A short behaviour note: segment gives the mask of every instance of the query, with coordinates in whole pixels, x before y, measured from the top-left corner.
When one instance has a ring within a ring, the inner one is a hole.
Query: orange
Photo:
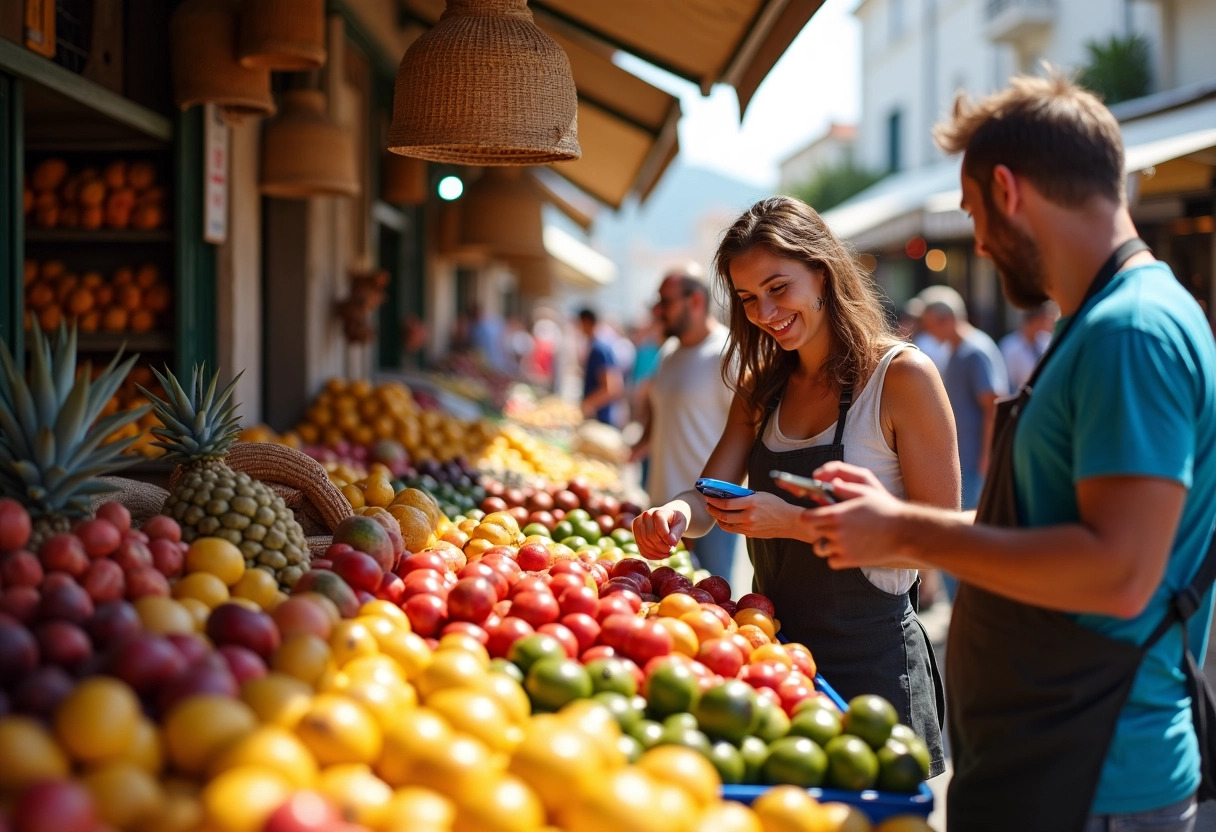
[[[753,608],[744,608],[736,612],[734,619],[740,626],[751,625],[757,626],[771,640],[776,638],[776,627],[774,619],[761,610]]]
[[[408,786],[394,790],[389,803],[385,808],[384,828],[392,830],[421,829],[445,830],[450,828],[455,816],[455,806],[450,800],[437,792],[420,787]]]
[[[226,748],[208,765],[208,776],[213,777],[231,769],[246,766],[258,767],[277,771],[293,786],[299,788],[310,788],[316,780],[318,772],[317,764],[308,750],[292,732],[282,727],[264,724]]]
[[[350,681],[365,681],[389,684],[393,684],[405,681],[405,675],[399,665],[388,656],[379,653],[368,655],[358,656],[342,667],[342,675]]]
[[[384,600],[376,599],[363,604],[359,611],[359,616],[372,616],[384,619],[389,621],[398,627],[403,627],[408,631],[410,626],[408,617],[400,607]]]
[[[636,765],[656,779],[684,789],[702,809],[717,802],[722,785],[721,780],[713,764],[699,752],[689,748],[673,745],[664,745],[649,750],[642,754]]]
[[[364,490],[353,484],[347,484],[342,486],[340,490],[353,509],[363,508],[366,504]]]
[[[128,762],[153,775],[159,774],[163,768],[164,756],[160,732],[156,724],[146,717],[140,717],[132,743],[118,757],[106,760],[106,762]]]
[[[475,737],[494,751],[511,752],[523,738],[522,730],[511,722],[497,700],[488,695],[472,691],[449,688],[433,694],[427,701],[427,707],[440,714],[455,731]]]
[[[226,539],[215,537],[201,537],[190,544],[185,561],[186,573],[209,572],[222,580],[226,586],[231,587],[245,574],[245,560],[242,551]]]
[[[533,719],[525,726],[523,739],[511,755],[508,771],[530,785],[536,792],[549,813],[556,816],[566,806],[582,800],[597,788],[603,777],[605,770],[594,742],[575,727],[563,724],[558,718],[541,716]]]
[[[185,597],[176,599],[178,604],[186,610],[193,618],[196,632],[204,633],[207,619],[209,617],[211,609],[207,604],[195,598]]]
[[[110,306],[104,310],[102,314],[101,327],[104,331],[113,332],[120,332],[126,329],[128,321],[128,314],[126,310],[118,306]]]
[[[278,592],[278,583],[276,579],[268,570],[260,568],[246,569],[244,573],[232,587],[231,592],[232,596],[251,600],[264,610],[270,609]]]
[[[436,757],[452,742],[454,735],[447,723],[435,712],[427,708],[420,707],[401,714],[395,724],[384,732],[382,753],[374,766],[376,773],[393,787],[414,784],[416,772],[424,760]]]
[[[389,682],[374,681],[369,679],[360,679],[349,682],[341,691],[346,696],[364,707],[376,720],[382,731],[386,730],[394,724],[401,714],[417,706],[417,693],[407,682],[396,680]]]
[[[68,299],[67,306],[70,313],[74,315],[81,315],[91,310],[94,303],[93,293],[90,289],[82,287],[73,290]]]
[[[118,829],[127,829],[158,811],[165,797],[160,785],[152,775],[134,764],[124,761],[105,764],[86,773],[81,779],[83,784],[90,792],[100,820]]]
[[[369,766],[362,764],[343,764],[328,767],[319,774],[316,787],[317,791],[329,798],[345,819],[365,827],[380,829],[388,816],[389,806],[393,796],[393,789],[373,773]]]
[[[433,654],[426,642],[420,635],[402,629],[383,636],[377,636],[377,643],[382,653],[389,656],[402,668],[407,680],[414,682],[432,662]]]
[[[506,755],[492,754],[485,745],[473,738],[456,733],[444,746],[427,745],[412,754],[413,763],[411,784],[436,790],[458,801],[465,795],[484,788],[491,777],[503,772],[506,762]]]
[[[663,598],[658,604],[658,612],[660,616],[679,618],[685,614],[698,611],[701,603],[687,593],[672,593]]]
[[[208,783],[201,794],[207,832],[261,832],[269,815],[291,795],[291,785],[285,777],[273,770],[254,767],[239,767],[227,771]]]
[[[764,832],[759,819],[751,809],[739,803],[731,801],[722,801],[707,808],[700,818],[694,832]]]
[[[38,780],[66,778],[70,771],[70,763],[63,750],[41,723],[25,716],[7,716],[0,719],[0,792],[13,793]]]
[[[545,809],[536,794],[526,783],[511,775],[503,775],[493,779],[490,783],[457,799],[457,810],[452,832],[532,832],[545,824]]]
[[[768,643],[755,648],[749,658],[749,663],[756,663],[767,660],[776,662],[789,669],[795,668],[793,660],[783,645],[774,643]]]
[[[145,629],[153,633],[162,635],[179,634],[191,634],[196,632],[195,618],[187,608],[173,599],[161,596],[144,596],[134,601],[134,606]]]
[[[394,499],[395,493],[389,480],[386,476],[368,476],[364,490],[365,504],[383,507],[387,507]]]
[[[257,717],[251,708],[241,700],[213,694],[191,696],[174,706],[165,718],[163,728],[169,757],[176,769],[186,774],[201,774],[215,758],[237,740],[257,728]]]
[[[281,672],[272,671],[263,677],[246,682],[241,689],[241,698],[254,712],[258,720],[263,723],[293,729],[307,711],[312,699],[312,690],[307,684],[296,678]]]
[[[425,548],[432,533],[434,524],[428,517],[424,510],[415,506],[397,503],[389,506],[388,511],[398,522],[406,551],[411,552],[418,552]]]
[[[528,696],[521,685],[505,674],[494,672],[480,677],[474,684],[474,690],[488,695],[496,701],[514,724],[525,726],[531,716],[531,705]]]
[[[739,625],[737,634],[746,639],[753,649],[772,643],[772,640],[760,627],[753,624]]]
[[[424,701],[437,691],[447,688],[473,686],[479,678],[488,672],[475,655],[456,650],[435,652],[431,661],[416,679],[411,679]]]
[[[172,587],[172,596],[179,600],[187,598],[197,600],[212,609],[229,600],[229,588],[223,580],[214,574],[206,571],[196,571],[181,578]]]
[[[760,821],[764,832],[810,832],[819,828],[820,807],[818,802],[804,790],[794,786],[776,786],[763,793],[751,806]]]
[[[334,668],[330,649],[328,644],[317,636],[306,633],[299,633],[287,637],[271,657],[270,665],[272,669],[286,674],[311,686],[316,686],[326,674]]]
[[[488,668],[490,659],[488,652],[483,644],[472,636],[466,633],[450,633],[441,637],[436,648],[437,651],[454,650],[462,651],[475,656],[481,662],[483,666]]]
[[[375,720],[365,708],[346,697],[334,694],[322,694],[316,696],[296,728],[297,734],[322,766],[344,763],[373,763],[379,758],[382,745],[382,733]]]
[[[156,809],[132,827],[133,832],[196,832],[202,821],[202,806],[195,797],[181,794],[167,794]]]
[[[129,325],[131,330],[135,332],[149,332],[155,325],[155,318],[153,313],[146,309],[138,309],[130,313],[129,320]]]
[[[695,658],[699,650],[699,641],[696,631],[688,623],[677,618],[665,617],[657,617],[657,623],[671,635],[674,651]]]
[[[840,802],[830,802],[821,804],[820,811],[820,816],[817,828],[833,832],[872,832],[872,827],[867,816],[859,808]]]
[[[683,614],[678,620],[682,621],[691,627],[698,637],[699,643],[715,638],[721,638],[725,633],[725,627],[715,614],[703,609],[698,610]]]
[[[83,680],[57,708],[54,717],[55,732],[60,743],[77,760],[88,762],[119,756],[135,739],[142,714],[139,701],[134,692],[123,682],[107,677],[99,676]]]
[[[335,665],[340,668],[353,659],[362,656],[371,656],[379,653],[379,648],[375,637],[366,625],[354,620],[344,620],[334,626],[330,636],[329,643]]]

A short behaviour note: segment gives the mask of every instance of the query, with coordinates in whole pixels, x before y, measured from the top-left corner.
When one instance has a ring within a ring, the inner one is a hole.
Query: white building
[[[1212,0],[861,0],[854,12],[862,27],[862,103],[856,150],[858,165],[892,175],[824,215],[833,228],[863,251],[877,255],[877,277],[897,304],[930,282],[949,282],[969,297],[974,322],[997,333],[1011,322],[989,264],[971,254],[971,223],[958,209],[958,159],[947,159],[932,142],[932,126],[948,113],[958,90],[977,96],[1003,87],[1012,75],[1042,72],[1042,62],[1073,71],[1089,62],[1088,44],[1136,34],[1148,41],[1151,82],[1148,96],[1111,107],[1124,125],[1133,206],[1143,235],[1202,299],[1211,300],[1214,258],[1212,242],[1213,184],[1216,138],[1216,3]]]
[[[856,125],[832,123],[824,134],[779,163],[779,190],[783,192],[808,182],[821,170],[845,165],[855,161],[855,149],[858,131]]]

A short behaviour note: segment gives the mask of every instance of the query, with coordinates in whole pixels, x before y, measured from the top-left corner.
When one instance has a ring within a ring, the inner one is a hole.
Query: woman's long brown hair
[[[732,282],[730,264],[732,260],[759,246],[775,256],[795,260],[824,273],[823,307],[832,330],[828,356],[819,369],[825,383],[837,390],[862,383],[890,347],[900,342],[883,310],[878,290],[871,277],[859,267],[850,248],[837,239],[814,209],[793,197],[775,196],[755,203],[725,233],[714,259],[718,288],[729,308],[729,343],[723,366],[723,377],[728,386],[741,395],[758,423],[767,405],[780,393],[799,361],[797,352],[783,350],[770,334],[751,323]]]

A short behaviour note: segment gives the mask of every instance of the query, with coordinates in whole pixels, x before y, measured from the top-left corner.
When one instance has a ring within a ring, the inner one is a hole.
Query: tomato
[[[536,632],[551,635],[561,643],[566,652],[567,658],[576,659],[580,653],[578,640],[572,631],[561,623],[553,622],[540,625]]]
[[[616,615],[634,616],[637,611],[624,593],[616,593],[599,598],[596,617],[602,624],[607,618]]]
[[[579,654],[583,654],[594,646],[601,632],[601,626],[592,615],[578,612],[564,615],[559,623],[566,627],[573,635],[577,642]]]
[[[642,666],[655,657],[667,655],[672,652],[674,641],[671,633],[656,620],[634,620],[638,622],[630,628],[621,647],[626,656]]]
[[[463,621],[478,624],[484,621],[490,614],[498,598],[497,590],[491,580],[481,576],[460,578],[448,593],[448,616],[455,621]]]
[[[511,613],[536,627],[556,621],[561,617],[561,611],[557,601],[546,587],[545,592],[535,591],[525,591],[514,596],[512,602]]]
[[[487,630],[489,634],[489,639],[486,646],[491,657],[506,657],[515,642],[527,636],[532,635],[535,631],[532,625],[520,618],[512,616],[507,616],[495,627]]]
[[[729,678],[734,678],[738,675],[744,664],[744,657],[737,644],[727,638],[719,638],[706,641],[700,645],[696,658],[716,674]]]

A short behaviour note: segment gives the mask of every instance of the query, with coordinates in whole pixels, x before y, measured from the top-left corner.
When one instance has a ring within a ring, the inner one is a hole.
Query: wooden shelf
[[[85,352],[116,352],[125,345],[124,352],[171,352],[175,346],[173,334],[167,331],[148,331],[150,332],[79,333],[78,338],[78,350]]]
[[[0,37],[0,68],[38,84],[89,112],[97,113],[142,135],[166,142],[173,138],[174,126],[169,118],[134,102],[6,39]]]
[[[27,243],[79,244],[110,243],[165,243],[173,240],[172,232],[168,229],[138,230],[115,230],[109,229],[91,230],[69,229],[44,229],[28,228],[24,237]]]

